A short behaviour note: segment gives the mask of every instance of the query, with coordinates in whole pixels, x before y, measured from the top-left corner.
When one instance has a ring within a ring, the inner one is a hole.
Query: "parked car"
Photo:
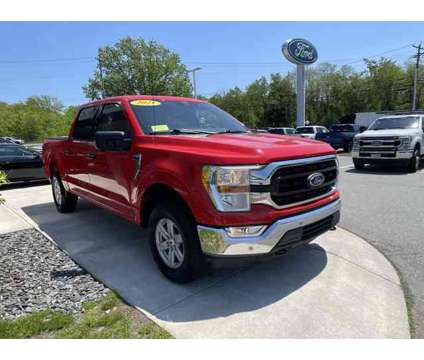
[[[323,126],[304,126],[302,127],[297,127],[296,130],[295,134],[300,136],[302,137],[306,137],[311,139],[315,139],[317,133],[324,133],[329,132],[327,128]]]
[[[354,165],[356,169],[363,169],[366,164],[400,165],[412,172],[416,172],[420,166],[420,162],[424,155],[424,115],[410,113],[412,114],[383,116],[373,122],[365,132],[355,136],[353,146],[352,156]]]
[[[17,139],[13,137],[1,137],[0,139],[0,143],[8,143],[17,144],[21,145],[24,144],[24,141],[20,139]]]
[[[62,140],[45,140],[43,147],[44,168],[51,181],[54,202],[59,212],[73,212],[76,208],[78,197],[86,199],[148,229],[152,254],[161,271],[174,282],[186,282],[196,277],[210,263],[234,261],[284,254],[292,248],[306,243],[335,226],[339,220],[340,202],[339,193],[336,187],[338,170],[335,152],[328,144],[284,137],[277,137],[271,134],[250,132],[242,123],[214,105],[196,99],[160,96],[123,96],[99,100],[82,106],[79,110],[67,138]]]
[[[47,179],[43,169],[43,164],[41,156],[36,152],[26,148],[24,146],[15,144],[9,144],[2,143],[0,146],[0,170],[6,173],[8,183],[27,182],[45,180]]]
[[[269,128],[268,131],[269,133],[285,135],[294,135],[296,130],[293,128],[285,127],[281,127],[279,128]]]
[[[360,133],[367,128],[354,124],[336,124],[331,126],[331,130],[328,132],[316,133],[316,140],[323,141],[329,144],[336,150],[342,148],[346,152],[351,152],[353,144],[353,140],[354,136]]]

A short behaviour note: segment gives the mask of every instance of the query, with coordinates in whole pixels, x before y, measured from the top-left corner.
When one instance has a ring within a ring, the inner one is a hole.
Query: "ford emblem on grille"
[[[382,145],[382,141],[377,140],[373,140],[371,144],[374,146],[378,146]]]
[[[318,172],[317,172],[309,175],[307,179],[308,185],[309,187],[314,188],[321,186],[324,182],[325,181],[325,177],[322,173]]]

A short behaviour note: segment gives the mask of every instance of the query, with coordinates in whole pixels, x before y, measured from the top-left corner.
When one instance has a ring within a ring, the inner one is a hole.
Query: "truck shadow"
[[[163,320],[178,322],[194,321],[222,317],[237,313],[247,312],[262,308],[279,301],[296,291],[320,274],[327,265],[327,253],[319,246],[315,244],[300,248],[283,257],[278,257],[269,261],[250,265],[242,268],[215,271],[204,277],[191,283],[183,285],[172,283],[160,274],[151,257],[145,231],[138,226],[94,206],[84,201],[80,201],[76,212],[72,214],[58,214],[53,203],[44,203],[25,207],[21,209],[72,258],[87,271],[110,288],[118,292],[127,302],[148,312]]]
[[[363,170],[349,169],[344,172],[348,173],[353,174],[376,175],[407,175],[411,174],[404,169],[400,167],[396,167],[380,166],[375,165],[373,166],[366,166]]]

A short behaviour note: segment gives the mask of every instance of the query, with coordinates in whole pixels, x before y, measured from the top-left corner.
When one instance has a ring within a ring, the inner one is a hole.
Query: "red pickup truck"
[[[327,144],[303,138],[251,132],[240,122],[216,106],[197,99],[159,96],[120,96],[97,101],[81,106],[67,137],[60,139],[47,139],[43,145],[43,157],[46,174],[51,180],[54,201],[59,212],[73,212],[79,197],[86,199],[148,229],[152,254],[161,271],[174,282],[187,282],[201,274],[206,265],[222,259],[249,259],[286,253],[290,248],[307,243],[337,224],[340,214],[340,200],[337,188],[338,162],[334,150]]]

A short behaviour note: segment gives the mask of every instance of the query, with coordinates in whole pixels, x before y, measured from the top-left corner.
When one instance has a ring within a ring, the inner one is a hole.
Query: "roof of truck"
[[[80,106],[85,106],[95,104],[100,104],[106,102],[114,101],[118,101],[147,100],[168,101],[185,102],[207,102],[203,100],[193,98],[183,97],[172,96],[152,95],[126,95],[122,96],[108,97],[105,98],[88,102]]]

